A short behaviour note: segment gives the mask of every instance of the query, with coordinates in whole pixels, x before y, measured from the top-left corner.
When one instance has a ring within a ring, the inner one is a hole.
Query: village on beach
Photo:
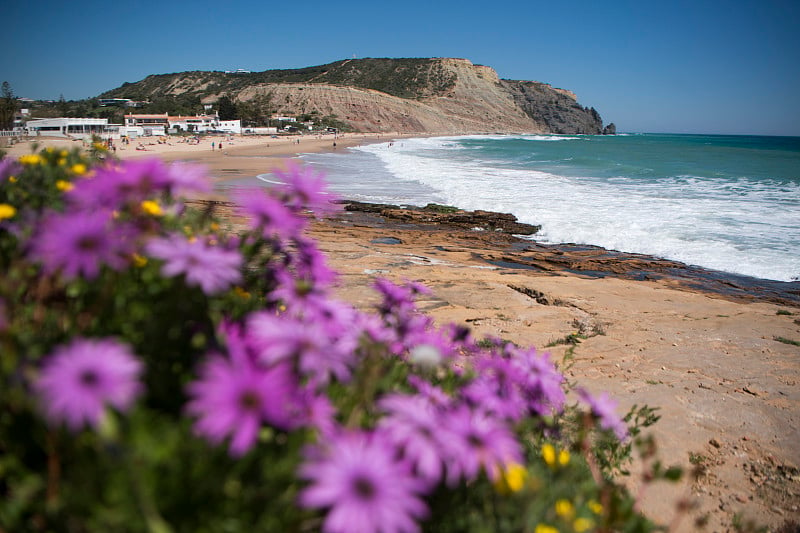
[[[229,141],[234,136],[276,136],[307,134],[338,136],[339,132],[337,128],[322,126],[312,121],[300,121],[297,117],[274,115],[270,117],[270,127],[243,126],[241,119],[222,120],[218,112],[212,110],[210,105],[206,105],[204,113],[191,116],[172,115],[168,113],[124,114],[124,124],[110,123],[108,118],[82,117],[29,118],[25,109],[21,109],[11,130],[0,132],[0,144],[11,145],[27,140],[50,138],[85,141],[98,138],[112,147],[120,144],[125,145],[137,140],[137,149],[146,151],[145,145],[164,144],[170,135],[183,136],[183,142],[190,144],[199,144],[201,136],[222,136]],[[121,103],[114,101],[100,101],[101,105],[117,106]],[[136,107],[130,102],[123,102],[124,107]]]

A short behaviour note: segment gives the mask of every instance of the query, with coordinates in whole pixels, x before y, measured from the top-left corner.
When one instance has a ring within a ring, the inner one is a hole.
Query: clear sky
[[[615,122],[620,131],[800,135],[800,0],[738,0],[526,1],[418,0],[352,2],[341,0],[216,0],[38,1],[2,0],[5,40],[0,57],[0,81],[8,81],[17,96],[41,99],[83,99],[154,74],[196,70],[269,69],[306,67],[354,57],[459,57],[493,67],[502,78],[541,81],[576,92],[582,105],[595,107],[606,122]]]

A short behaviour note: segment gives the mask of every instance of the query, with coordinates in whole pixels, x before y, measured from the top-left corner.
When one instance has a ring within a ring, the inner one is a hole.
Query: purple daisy
[[[268,194],[262,189],[242,189],[232,192],[233,201],[239,206],[240,213],[248,218],[253,229],[261,231],[265,238],[276,236],[280,238],[295,237],[304,227],[305,221],[293,212],[281,201]]]
[[[416,475],[429,487],[433,487],[442,479],[444,467],[443,456],[449,434],[441,429],[444,410],[437,407],[430,398],[420,395],[393,394],[379,400],[379,407],[388,414],[380,420],[379,425],[398,450],[402,450],[404,460],[408,461]]]
[[[446,440],[447,483],[452,486],[461,478],[470,481],[476,478],[482,468],[486,473],[490,480],[495,480],[505,466],[509,464],[522,462],[521,448],[510,429],[501,421],[485,413],[462,406],[449,412],[442,417],[443,429],[452,436]]]
[[[143,367],[126,345],[110,339],[79,339],[57,349],[45,361],[34,387],[43,405],[48,418],[56,422],[64,422],[73,432],[85,424],[97,428],[100,424],[107,405],[122,411],[129,409],[141,391],[139,379]]]
[[[215,294],[227,289],[232,285],[239,282],[242,276],[240,268],[244,260],[237,250],[231,250],[218,246],[211,245],[201,239],[190,240],[179,234],[173,234],[164,238],[157,238],[150,240],[144,248],[150,256],[165,261],[161,271],[164,276],[170,277],[184,274],[188,285],[198,286],[208,295]]]
[[[628,429],[624,422],[616,413],[618,402],[610,398],[608,394],[604,392],[599,395],[594,396],[584,389],[579,389],[578,392],[581,398],[590,408],[594,416],[598,419],[600,427],[603,429],[612,431],[620,441],[627,438],[628,434]]]
[[[311,482],[300,494],[299,501],[303,507],[328,509],[322,528],[325,533],[398,533],[420,531],[416,520],[426,517],[428,509],[419,496],[420,486],[401,463],[395,460],[393,446],[378,433],[353,432],[332,437],[325,448],[314,447],[306,450],[306,460],[299,470],[300,477]]]
[[[311,167],[303,167],[291,161],[287,163],[287,170],[276,170],[275,175],[284,183],[277,189],[284,194],[289,205],[292,209],[299,210],[308,209],[318,216],[334,211],[337,207],[332,203],[336,197],[326,191],[326,183],[322,174],[314,171]]]
[[[562,411],[566,401],[566,396],[563,389],[564,377],[550,360],[548,354],[539,354],[534,348],[522,349],[517,348],[510,344],[506,344],[504,348],[512,362],[526,377],[526,382],[524,386],[530,409],[541,415],[550,415]]]
[[[44,217],[42,224],[32,241],[30,253],[32,258],[41,262],[46,272],[53,273],[60,269],[65,278],[73,279],[82,275],[89,280],[95,278],[104,264],[118,271],[128,264],[128,258],[133,251],[134,232],[131,227],[114,223],[111,212],[103,210],[81,212],[51,213]]]
[[[126,204],[137,204],[169,189],[171,178],[166,166],[161,160],[155,158],[135,161],[127,161],[117,165],[110,165],[97,169],[93,177],[75,182],[75,187],[67,193],[67,198],[74,204],[87,209],[92,209],[99,205],[114,209]]]
[[[166,169],[166,183],[171,193],[174,197],[184,196],[188,193],[202,192],[210,192],[212,188],[211,183],[207,175],[206,169],[202,166],[178,161],[168,165]]]
[[[250,315],[247,324],[248,335],[257,351],[260,362],[266,365],[271,365],[286,361],[299,370],[302,375],[313,378],[316,383],[327,383],[333,375],[341,381],[346,381],[350,378],[353,361],[354,342],[350,336],[337,337],[325,321],[306,321],[285,315],[277,316],[268,312],[258,312]]]
[[[187,385],[190,399],[186,409],[191,415],[196,416],[195,431],[216,444],[231,436],[230,451],[232,455],[241,456],[254,446],[263,423],[267,422],[280,429],[290,429],[296,426],[297,418],[295,410],[299,396],[288,365],[276,365],[268,369],[262,368],[243,358],[229,359],[215,354],[202,365],[199,379]]]
[[[9,157],[5,157],[0,160],[0,182],[4,181],[11,176],[17,175],[22,169],[22,166],[14,159]]]

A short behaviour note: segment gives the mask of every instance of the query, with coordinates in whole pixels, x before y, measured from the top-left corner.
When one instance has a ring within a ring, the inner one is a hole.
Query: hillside
[[[102,98],[130,98],[135,100],[194,99],[204,103],[216,103],[223,95],[244,102],[267,98],[271,112],[286,115],[316,114],[335,117],[357,131],[374,132],[412,132],[451,133],[506,132],[583,134],[599,134],[604,132],[602,120],[596,110],[582,107],[573,93],[540,82],[503,80],[490,67],[475,65],[465,59],[439,58],[411,59],[367,59],[340,60],[330,64],[296,69],[241,73],[194,71],[150,76],[138,82],[128,83],[98,96]]]

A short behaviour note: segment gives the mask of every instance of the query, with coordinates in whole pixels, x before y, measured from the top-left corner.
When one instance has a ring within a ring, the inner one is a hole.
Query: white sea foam
[[[469,209],[481,209],[513,213],[523,222],[543,225],[535,239],[552,243],[568,242],[597,245],[616,250],[649,254],[723,271],[788,282],[800,275],[800,188],[796,183],[764,180],[755,182],[746,178],[713,180],[688,174],[648,181],[626,178],[569,177],[523,168],[508,168],[486,159],[476,159],[459,149],[464,138],[429,138],[400,140],[390,147],[381,143],[355,149],[349,164],[359,167],[363,181],[351,176],[339,184],[341,194],[370,201],[384,201],[422,205],[428,202],[441,202]],[[340,171],[349,172],[341,158],[337,164],[341,167],[329,173],[335,184]]]

